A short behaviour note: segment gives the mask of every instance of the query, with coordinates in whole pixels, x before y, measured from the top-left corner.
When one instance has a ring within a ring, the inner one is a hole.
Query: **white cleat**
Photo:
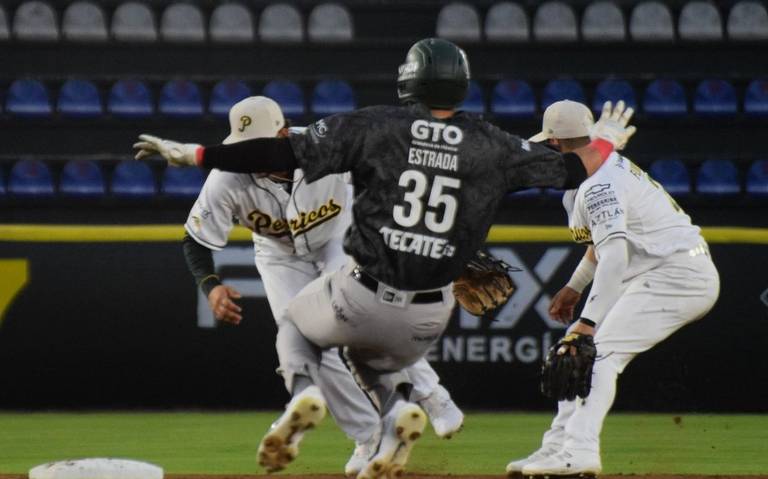
[[[345,476],[355,476],[361,471],[377,451],[381,438],[381,433],[377,431],[372,437],[371,439],[365,442],[356,442],[356,446],[351,457],[349,459],[345,466]]]
[[[576,454],[563,450],[554,455],[526,465],[522,469],[522,475],[527,478],[576,478],[591,479],[596,478],[601,471],[601,464],[599,456],[595,454]]]
[[[463,428],[464,415],[451,398],[449,393],[442,385],[438,385],[431,395],[418,402],[427,414],[434,430],[437,436],[441,438],[449,439]]]
[[[356,479],[376,479],[385,478],[389,479],[401,477],[404,473],[404,468],[416,440],[422,435],[427,423],[427,417],[423,410],[415,404],[399,401],[384,419],[382,438],[377,452],[359,473]]]
[[[288,404],[285,412],[272,426],[260,443],[258,450],[258,463],[272,473],[282,469],[296,458],[299,452],[298,446],[305,432],[319,424],[326,414],[326,406],[322,395],[316,386],[310,386],[293,398]]]
[[[509,478],[518,478],[522,477],[522,471],[524,466],[545,459],[558,453],[561,449],[561,445],[543,445],[543,446],[525,458],[510,462],[506,467],[506,472]]]

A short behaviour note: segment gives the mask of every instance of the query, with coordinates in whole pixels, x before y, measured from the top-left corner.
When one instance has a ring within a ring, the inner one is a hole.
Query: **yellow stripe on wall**
[[[184,235],[184,227],[177,225],[46,225],[24,224],[0,224],[0,242],[42,242],[46,243],[69,242],[172,242],[180,241]],[[515,225],[495,225],[491,229],[487,240],[492,243],[572,242],[568,228],[557,226]],[[724,227],[705,227],[702,232],[709,243],[768,244],[768,228]],[[235,227],[230,236],[230,241],[249,241],[252,233],[243,227]]]

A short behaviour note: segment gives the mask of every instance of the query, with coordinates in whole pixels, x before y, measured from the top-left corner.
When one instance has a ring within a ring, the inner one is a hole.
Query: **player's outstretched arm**
[[[171,140],[164,139],[148,134],[143,134],[139,136],[139,141],[132,146],[136,150],[135,157],[136,160],[141,160],[157,154],[166,159],[171,166],[194,166],[195,164],[198,151],[202,149],[202,145],[191,143],[181,143]]]
[[[605,102],[599,120],[594,124],[590,135],[592,139],[591,143],[574,151],[581,159],[589,176],[597,170],[613,151],[617,151],[624,148],[632,135],[636,132],[636,127],[628,124],[634,112],[631,107],[627,107],[623,101],[619,101],[615,106],[610,102]]]
[[[196,166],[207,169],[217,168],[221,170],[242,173],[262,173],[291,171],[299,167],[288,138],[258,138],[226,145],[204,146],[192,143],[181,143],[146,134],[142,134],[133,146],[136,151],[135,159],[141,160],[154,155],[159,155],[166,159],[171,166]]]

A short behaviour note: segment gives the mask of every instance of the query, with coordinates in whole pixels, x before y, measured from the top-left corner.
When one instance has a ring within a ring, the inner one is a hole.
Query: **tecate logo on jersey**
[[[414,139],[425,141],[430,141],[436,143],[441,141],[454,146],[460,144],[463,140],[463,133],[461,129],[453,125],[448,125],[438,122],[429,122],[425,120],[415,120],[411,126],[411,133]]]
[[[383,237],[385,244],[392,250],[439,259],[445,257],[452,257],[455,252],[455,246],[449,244],[446,239],[439,238],[421,234],[409,232],[384,226],[380,228],[379,232]]]

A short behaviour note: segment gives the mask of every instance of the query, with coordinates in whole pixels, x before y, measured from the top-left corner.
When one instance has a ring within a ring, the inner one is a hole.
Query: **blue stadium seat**
[[[704,195],[711,196],[725,196],[738,194],[741,190],[738,171],[735,165],[730,160],[707,160],[700,167],[697,178],[697,192]]]
[[[475,80],[470,81],[467,97],[461,106],[462,110],[472,113],[479,114],[485,113],[485,102],[482,87]]]
[[[109,112],[117,117],[124,118],[142,118],[150,116],[155,113],[154,104],[151,92],[145,83],[137,80],[132,80],[119,80],[111,88],[108,99],[107,108]]]
[[[46,117],[52,115],[52,110],[51,103],[48,91],[41,81],[30,79],[20,79],[15,81],[11,84],[6,97],[6,111],[11,114],[21,117]]]
[[[162,193],[170,197],[179,198],[195,198],[199,193],[204,182],[204,178],[201,170],[197,168],[181,168],[167,167],[164,172],[161,187]]]
[[[730,82],[723,80],[704,80],[698,84],[694,98],[694,103],[693,107],[696,114],[706,116],[731,116],[736,114],[738,110],[738,102],[735,90],[733,86]]]
[[[139,199],[150,198],[156,194],[157,188],[154,176],[150,168],[146,163],[132,160],[125,160],[118,164],[113,173],[111,187],[112,193],[118,197]]]
[[[678,82],[674,80],[664,79],[657,79],[650,83],[645,92],[643,103],[643,111],[650,117],[681,117],[687,115],[687,102],[685,92],[682,85]]]
[[[104,196],[106,190],[104,178],[100,167],[92,161],[84,160],[72,160],[67,163],[62,170],[60,179],[59,190],[62,195],[77,197],[99,197]]]
[[[542,111],[554,102],[566,99],[582,103],[586,103],[584,91],[580,83],[575,80],[562,79],[560,80],[552,80],[546,84],[542,93],[541,105]]]
[[[536,103],[533,91],[527,82],[519,80],[501,80],[495,87],[492,93],[491,102],[491,110],[494,115],[507,118],[532,118],[536,112]]]
[[[635,91],[631,84],[627,80],[612,79],[608,79],[599,83],[596,88],[592,106],[593,111],[599,114],[602,110],[603,105],[606,101],[610,101],[615,104],[617,101],[622,100],[629,106],[636,110],[637,108],[637,101]]]
[[[749,195],[764,197],[768,197],[768,160],[759,160],[754,162],[753,162],[747,173],[746,184],[746,191]]]
[[[47,166],[42,162],[38,160],[23,160],[15,163],[10,172],[8,183],[8,190],[10,194],[21,197],[36,198],[44,198],[53,196],[54,192],[54,185],[51,172]]]
[[[670,195],[677,196],[682,196],[690,194],[691,190],[691,179],[688,169],[682,161],[675,159],[653,161],[649,169],[649,175],[655,180],[659,182]]]
[[[251,95],[251,88],[245,83],[241,81],[232,79],[228,80],[222,80],[215,84],[211,92],[209,111],[216,116],[223,117],[227,117],[230,108],[236,103]]]
[[[263,88],[263,95],[272,99],[278,103],[281,107],[285,116],[291,118],[301,118],[305,113],[305,108],[304,95],[300,86],[296,83],[289,81],[271,81]]]
[[[100,96],[96,85],[89,81],[85,80],[80,80],[72,79],[65,82],[60,90],[57,107],[59,113],[66,117],[79,118],[91,118],[100,116],[103,112],[103,108]]]
[[[356,101],[354,92],[352,88],[347,82],[339,80],[326,80],[318,83],[313,92],[311,109],[314,114],[320,116],[324,116],[351,111],[356,108]]]
[[[202,96],[198,85],[191,81],[180,79],[167,82],[162,88],[159,101],[159,110],[162,114],[173,117],[182,118],[192,118],[201,116],[203,113],[203,105]]]
[[[756,116],[764,116],[768,115],[768,80],[754,80],[749,83],[745,92],[744,103],[744,112],[749,115]]]

